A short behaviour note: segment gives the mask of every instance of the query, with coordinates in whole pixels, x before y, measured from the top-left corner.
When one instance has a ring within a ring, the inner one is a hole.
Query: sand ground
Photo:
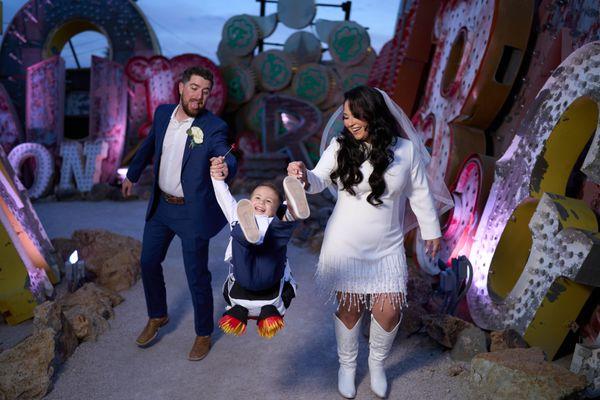
[[[239,399],[340,399],[337,389],[337,359],[332,317],[334,306],[317,295],[313,279],[317,255],[291,244],[288,254],[300,290],[285,318],[286,328],[271,341],[259,337],[253,323],[249,324],[247,333],[241,338],[224,335],[217,328],[213,336],[213,348],[207,357],[199,362],[189,362],[186,358],[194,339],[192,306],[184,272],[180,241],[176,238],[172,243],[164,265],[171,322],[161,333],[159,342],[147,349],[138,348],[133,342],[146,321],[145,305],[141,281],[122,294],[126,300],[115,309],[116,317],[110,321],[111,329],[95,342],[82,343],[55,375],[54,387],[46,399]],[[447,370],[453,363],[446,352],[426,335],[417,334],[408,338],[398,337],[387,362],[387,372],[391,387],[389,399],[463,399],[470,398],[466,372],[451,378]],[[35,207],[50,237],[69,237],[75,229],[102,228],[141,239],[146,205],[143,201],[121,202],[58,202],[36,203]],[[213,275],[213,288],[215,299],[215,321],[220,317],[225,303],[220,293],[227,271],[223,258],[229,232],[225,229],[211,241],[209,267]],[[376,399],[369,388],[367,339],[361,337],[357,376],[357,399]],[[11,338],[22,336],[31,325],[26,323],[17,328],[3,328],[0,333],[3,346],[11,345]]]

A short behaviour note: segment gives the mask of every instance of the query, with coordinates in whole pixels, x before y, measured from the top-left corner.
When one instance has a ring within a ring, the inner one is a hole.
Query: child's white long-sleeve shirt
[[[214,190],[217,201],[221,209],[229,224],[230,229],[232,228],[232,224],[238,221],[237,208],[237,201],[230,192],[228,184],[222,180],[216,180],[211,177]],[[261,244],[263,240],[269,225],[274,218],[263,215],[256,215],[255,218],[259,229],[260,237],[257,244]],[[231,237],[225,254],[225,261],[229,262],[232,258],[232,243]]]

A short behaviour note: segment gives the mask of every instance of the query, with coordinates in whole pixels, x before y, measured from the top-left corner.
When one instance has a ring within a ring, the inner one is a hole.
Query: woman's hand
[[[428,255],[433,258],[435,258],[440,248],[441,238],[437,238],[435,239],[429,240],[425,240],[425,250]]]
[[[305,165],[302,161],[294,161],[289,163],[287,168],[288,176],[294,177],[302,182],[305,188],[309,187],[308,186],[307,173],[307,169]]]

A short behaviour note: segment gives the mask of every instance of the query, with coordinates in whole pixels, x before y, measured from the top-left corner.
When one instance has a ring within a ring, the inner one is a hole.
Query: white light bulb
[[[78,253],[76,249],[70,256],[69,258],[69,262],[72,264],[74,264],[78,262]]]

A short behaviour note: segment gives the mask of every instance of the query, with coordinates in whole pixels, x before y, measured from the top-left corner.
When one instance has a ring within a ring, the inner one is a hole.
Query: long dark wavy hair
[[[337,155],[337,169],[331,173],[330,178],[335,182],[338,178],[341,183],[342,189],[354,196],[356,193],[353,187],[363,181],[363,175],[359,168],[366,160],[370,161],[373,167],[373,171],[367,180],[371,187],[371,191],[366,200],[372,205],[376,207],[383,203],[380,199],[386,188],[386,183],[384,179],[384,173],[393,160],[393,152],[391,148],[396,144],[398,137],[403,136],[401,128],[389,110],[382,95],[376,89],[362,85],[347,91],[344,95],[344,102],[348,102],[350,110],[354,117],[367,123],[368,140],[371,148],[363,141],[358,140],[344,127],[340,136],[336,139],[341,146]]]

